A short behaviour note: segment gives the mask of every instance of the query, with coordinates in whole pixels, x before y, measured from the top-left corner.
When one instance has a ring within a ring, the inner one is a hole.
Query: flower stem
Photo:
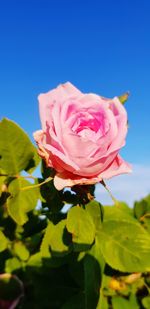
[[[117,207],[119,203],[115,197],[114,197],[109,189],[105,183],[103,179],[101,182],[100,180],[100,182],[107,191],[109,194],[112,200]]]
[[[36,188],[41,186],[45,184],[46,183],[47,183],[53,179],[52,177],[49,177],[42,182],[35,185],[28,186],[21,188],[21,191],[26,191],[27,190]]]

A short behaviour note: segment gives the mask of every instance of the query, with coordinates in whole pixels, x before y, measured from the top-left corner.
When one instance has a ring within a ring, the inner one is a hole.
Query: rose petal
[[[124,146],[125,144],[125,139],[127,132],[127,114],[125,109],[121,103],[120,105],[120,102],[117,97],[115,97],[110,104],[110,108],[114,115],[116,119],[118,129],[118,133],[115,138],[115,139],[112,140],[111,144],[107,153],[109,154],[110,153],[113,151],[118,150]]]
[[[77,97],[81,95],[81,91],[72,84],[70,82],[66,82],[66,83],[59,85],[58,88],[62,88],[67,94],[67,98],[69,94],[69,97],[74,98],[72,97]]]
[[[41,130],[37,130],[39,131],[35,131],[33,134],[33,136],[38,146],[38,153],[40,157],[44,160],[47,166],[51,166],[51,167],[53,166],[51,161],[50,160],[48,152],[46,151],[42,144],[43,144],[43,142],[45,135],[43,131]]]
[[[51,113],[54,105],[60,103],[58,102],[63,102],[67,99],[71,98],[78,97],[81,93],[78,89],[71,84],[72,83],[67,82],[67,83],[60,85],[57,88],[46,93],[40,94],[38,97],[39,103],[40,119],[41,117],[42,129],[45,130],[46,128],[46,122],[50,123],[52,121],[52,117]]]
[[[76,175],[70,174],[66,172],[62,172],[64,173],[57,173],[54,178],[54,186],[55,186],[57,190],[61,190],[65,188],[66,187],[71,187],[75,185],[84,185],[95,184],[102,180],[102,178],[101,177],[89,178],[84,178]]]
[[[61,171],[65,169],[72,172],[75,170],[79,170],[79,167],[72,161],[62,152],[60,151],[56,148],[51,145],[45,143],[45,135],[44,131],[40,130],[39,130],[35,132],[34,131],[33,135],[36,142],[38,146],[38,152],[41,157],[41,158],[45,160],[47,166],[55,168],[57,171]]]
[[[57,173],[54,178],[54,186],[55,186],[57,190],[61,190],[65,188],[66,187],[71,187],[78,184],[83,185],[95,184],[99,182],[103,179],[108,179],[114,176],[126,173],[130,173],[132,170],[131,165],[127,163],[118,155],[110,166],[104,171],[98,175],[94,177],[90,178],[87,178],[72,174],[64,171],[63,173]]]
[[[106,167],[108,168],[99,175],[104,179],[108,179],[114,176],[126,173],[131,173],[132,171],[131,165],[126,162],[122,159],[120,155],[117,155],[115,159],[112,164],[108,167]]]

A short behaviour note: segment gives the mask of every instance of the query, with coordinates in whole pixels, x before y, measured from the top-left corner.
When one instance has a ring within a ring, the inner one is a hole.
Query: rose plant
[[[38,155],[37,149],[32,143],[26,133],[14,122],[5,118],[0,122],[0,309],[27,309],[31,308],[42,309],[131,309],[150,309],[150,195],[133,204],[133,209],[121,201],[114,201],[114,206],[104,206],[94,198],[95,184],[99,182],[105,184],[104,180],[119,174],[130,172],[131,168],[119,155],[120,149],[124,146],[127,132],[127,114],[121,102],[126,100],[126,96],[107,99],[94,94],[83,94],[70,83],[66,83],[47,93],[39,96],[42,130],[34,132],[34,136],[38,146]],[[41,163],[41,171],[33,172]],[[72,189],[66,190],[67,185]]]

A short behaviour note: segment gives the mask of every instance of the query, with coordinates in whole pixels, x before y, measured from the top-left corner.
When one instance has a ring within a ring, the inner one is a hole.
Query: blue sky
[[[139,167],[149,168],[150,146],[150,55],[150,4],[149,0],[138,1],[138,0],[127,1],[75,0],[2,0],[0,4],[0,82],[1,108],[1,115],[12,119],[19,123],[28,133],[32,139],[32,132],[40,128],[37,99],[38,93],[45,92],[63,82],[70,81],[84,92],[94,92],[107,97],[112,97],[129,90],[131,95],[126,107],[128,111],[130,126],[126,145],[122,152],[123,158]],[[142,181],[139,176],[139,184]]]

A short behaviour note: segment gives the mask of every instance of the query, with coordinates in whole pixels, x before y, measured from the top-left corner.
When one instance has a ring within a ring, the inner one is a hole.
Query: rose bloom
[[[56,173],[54,177],[54,185],[58,190],[75,185],[94,184],[101,181],[123,173],[127,173],[131,171],[130,165],[123,160],[118,153],[121,148],[125,145],[125,139],[127,132],[127,114],[125,109],[117,97],[111,99],[107,99],[93,93],[85,94],[80,91],[70,83],[68,82],[60,85],[55,89],[44,94],[39,94],[39,106],[42,129],[34,133],[34,138],[38,146],[38,152],[41,158],[45,160],[47,167],[51,167],[55,169]]]

